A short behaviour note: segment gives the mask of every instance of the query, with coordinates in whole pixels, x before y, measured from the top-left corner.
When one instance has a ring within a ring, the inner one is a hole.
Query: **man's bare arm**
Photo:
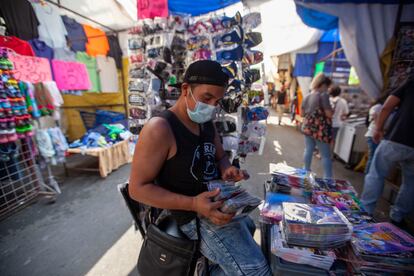
[[[164,163],[168,158],[169,153],[174,137],[169,127],[168,122],[161,118],[152,118],[141,131],[135,151],[131,171],[129,191],[131,197],[135,200],[154,207],[162,209],[193,211],[209,219],[214,223],[218,225],[222,225],[228,223],[234,215],[221,213],[218,209],[222,206],[223,202],[212,202],[211,199],[221,192],[218,190],[201,193],[195,197],[187,196],[171,192],[155,184],[154,181],[158,175]]]
[[[194,199],[191,197],[171,192],[153,183],[156,178],[168,156],[174,138],[167,121],[161,118],[153,118],[145,125],[140,134],[136,147],[132,164],[129,189],[131,197],[137,201],[157,208],[194,211]]]

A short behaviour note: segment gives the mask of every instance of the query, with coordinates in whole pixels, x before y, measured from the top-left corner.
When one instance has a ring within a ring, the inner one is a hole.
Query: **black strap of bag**
[[[162,276],[166,275],[177,276],[188,276],[193,275],[196,268],[197,261],[200,257],[200,243],[201,239],[200,220],[196,217],[197,240],[191,240],[186,237],[180,235],[181,231],[176,223],[172,218],[167,218],[158,225],[152,224],[149,225],[147,231],[139,256],[137,267],[140,276]],[[199,147],[200,151],[200,156],[198,180],[198,185],[201,193],[203,191],[204,179],[204,168],[205,160],[203,134],[204,125],[200,125]],[[169,227],[178,235],[171,235],[162,230]],[[208,267],[205,265],[206,269],[208,276]]]

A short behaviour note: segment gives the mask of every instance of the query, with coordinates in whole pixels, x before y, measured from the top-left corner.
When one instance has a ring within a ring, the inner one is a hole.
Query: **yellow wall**
[[[120,93],[85,93],[81,96],[69,95],[63,95],[64,103],[63,110],[64,114],[63,121],[64,119],[63,126],[67,129],[66,133],[70,141],[75,140],[83,136],[86,131],[79,113],[79,110],[83,110],[93,112],[97,109],[111,110],[125,113],[124,102],[124,96],[123,94],[127,87],[128,81],[128,58],[123,58],[124,77],[124,88],[120,87]],[[118,71],[119,83],[122,83],[121,75]],[[111,105],[117,105],[115,106],[109,106]]]

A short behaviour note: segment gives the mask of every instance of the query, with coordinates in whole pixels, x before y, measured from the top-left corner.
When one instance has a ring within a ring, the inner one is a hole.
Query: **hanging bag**
[[[305,115],[305,119],[302,130],[304,134],[324,143],[331,143],[332,139],[332,120],[326,116],[323,108],[321,102],[321,97],[318,93],[319,101],[319,107],[312,112]]]
[[[173,219],[168,217],[157,225],[155,224],[149,224],[140,253],[137,266],[138,270],[140,276],[193,276],[196,266],[197,260],[202,256],[199,251],[200,243],[200,221],[196,216],[197,240],[191,240],[187,238]],[[199,147],[201,150],[201,164],[199,170],[199,181],[200,189],[204,185],[203,180],[203,165],[205,161],[204,150],[202,135],[203,126],[200,124],[200,136]]]

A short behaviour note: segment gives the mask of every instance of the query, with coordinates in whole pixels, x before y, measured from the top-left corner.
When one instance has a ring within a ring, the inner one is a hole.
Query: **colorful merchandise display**
[[[349,249],[350,253],[347,257],[351,258],[352,263],[357,271],[368,274],[381,274],[388,273],[408,275],[414,273],[414,238],[391,223],[374,223],[355,226],[352,238],[352,245]]]
[[[0,86],[3,92],[0,98],[0,102],[1,106],[0,111],[0,125],[1,129],[0,138],[0,143],[5,143],[14,142],[25,137],[33,136],[33,131],[32,118],[28,110],[25,97],[20,90],[19,83],[13,73],[14,65],[9,59],[9,54],[7,50],[1,48],[0,55],[0,71],[1,77]]]
[[[324,269],[325,270],[329,270],[333,263],[336,258],[336,256],[333,250],[319,250],[321,249],[302,247],[289,245],[286,240],[284,233],[280,228],[278,224],[272,225],[271,234],[271,249],[272,253],[281,258],[287,261],[300,264],[304,264]]]
[[[282,204],[283,208],[283,218],[282,223],[287,242],[291,244],[308,247],[323,248],[333,248],[342,246],[351,239],[352,231],[352,226],[342,213],[335,207],[327,206],[321,206],[309,204],[293,203],[288,203],[286,202]]]
[[[357,198],[352,194],[346,194],[339,192],[330,192],[318,191],[314,191],[312,197],[313,203],[320,205],[333,206],[337,207],[341,211],[353,211],[360,212],[364,210],[361,204]]]

